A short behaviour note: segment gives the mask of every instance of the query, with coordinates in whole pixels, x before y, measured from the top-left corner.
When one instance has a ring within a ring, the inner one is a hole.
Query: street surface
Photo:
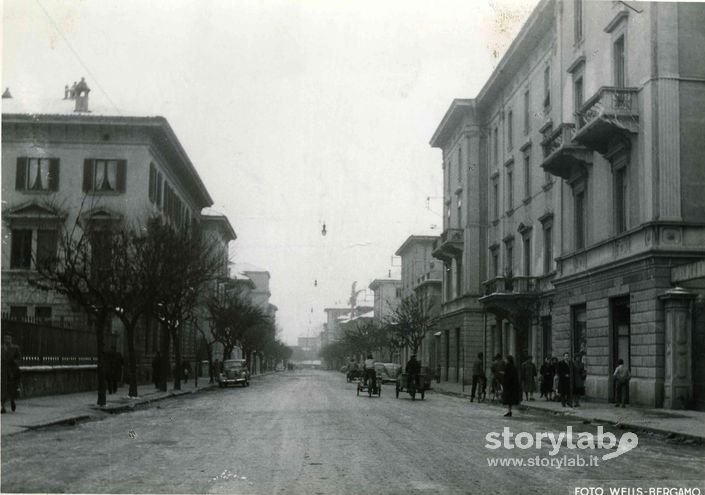
[[[512,418],[503,418],[504,408],[485,404],[471,404],[468,400],[429,392],[424,400],[412,401],[406,392],[395,398],[393,385],[385,385],[381,397],[356,396],[354,384],[347,383],[342,373],[306,370],[273,374],[254,380],[249,388],[219,389],[159,403],[148,409],[112,416],[105,420],[45,429],[2,438],[2,492],[322,494],[462,493],[565,494],[581,480],[702,480],[705,469],[705,447],[641,435],[636,449],[592,467],[489,467],[487,457],[548,458],[550,448],[520,450],[486,449],[486,434],[509,426],[513,432],[562,432],[569,424],[577,431],[596,432],[596,425],[584,425],[567,417],[517,411]],[[577,452],[561,448],[559,457]],[[619,438],[624,431],[610,430]],[[601,457],[606,451],[594,451]]]

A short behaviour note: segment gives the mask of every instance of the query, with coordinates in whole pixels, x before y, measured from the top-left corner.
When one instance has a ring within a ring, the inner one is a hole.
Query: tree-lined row
[[[162,377],[168,377],[170,349],[172,343],[174,363],[181,363],[181,333],[186,326],[192,324],[202,327],[198,321],[205,300],[208,320],[214,322],[215,339],[208,337],[211,350],[213,341],[220,341],[225,346],[245,343],[253,349],[281,353],[282,349],[274,335],[274,322],[264,314],[259,314],[242,294],[231,294],[228,299],[216,299],[207,294],[209,283],[223,279],[227,260],[221,246],[206,237],[196,224],[185,228],[176,228],[159,217],[150,218],[145,225],[130,225],[112,218],[82,222],[80,214],[75,223],[59,231],[56,255],[36,257],[37,272],[29,281],[36,287],[63,295],[86,312],[96,331],[98,358],[98,405],[105,405],[104,330],[113,316],[117,317],[124,327],[127,356],[127,378],[130,396],[137,396],[137,383],[135,342],[141,321],[155,320],[161,327],[160,352],[162,356]],[[174,389],[180,389],[181,366],[175,366]],[[166,391],[165,378],[159,386]],[[226,339],[226,328],[232,329]]]
[[[346,324],[340,339],[323,347],[320,352],[320,357],[328,363],[338,363],[345,362],[350,356],[359,355],[375,354],[380,358],[393,362],[401,349],[407,348],[412,354],[416,354],[425,336],[435,326],[435,319],[431,313],[431,306],[415,296],[411,295],[401,300],[400,304],[379,324],[368,321],[362,322],[352,321]]]

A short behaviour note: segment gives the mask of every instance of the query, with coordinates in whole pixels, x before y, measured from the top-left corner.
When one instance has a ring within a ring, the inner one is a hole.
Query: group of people
[[[166,383],[167,377],[164,376],[164,362],[160,351],[157,351],[152,360],[152,380],[156,389],[160,389],[160,386]],[[181,379],[184,383],[188,383],[191,373],[191,363],[184,359],[180,366],[181,370]],[[176,366],[174,366],[173,372],[176,376]],[[218,365],[218,361],[216,360],[215,364]],[[211,382],[213,381],[211,377]]]
[[[517,366],[513,356],[509,355],[504,358],[499,354],[495,355],[490,368],[491,375],[490,392],[494,400],[500,400],[509,407],[505,416],[512,417],[512,406],[519,404],[523,398],[528,401],[532,401],[539,381],[540,396],[553,401],[554,396],[560,400],[563,406],[579,407],[581,397],[585,396],[585,383],[587,372],[580,353],[570,361],[568,353],[564,353],[562,361],[548,356],[538,370],[532,356],[528,356],[524,362]],[[486,397],[487,378],[484,371],[483,353],[478,353],[472,367],[472,375],[471,402],[477,397],[479,402],[484,401]],[[616,383],[620,383],[615,373]]]

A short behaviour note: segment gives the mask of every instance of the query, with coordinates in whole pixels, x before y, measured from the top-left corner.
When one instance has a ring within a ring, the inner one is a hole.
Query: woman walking
[[[542,377],[541,388],[541,396],[550,402],[553,398],[553,383],[555,372],[555,368],[553,364],[550,356],[547,356],[541,366],[540,371],[540,376]]]
[[[507,417],[512,417],[512,405],[518,405],[521,401],[522,395],[519,373],[517,368],[515,365],[513,356],[509,355],[506,358],[506,364],[503,377],[502,398],[504,404],[507,405],[508,409],[504,416]]]
[[[1,358],[2,359],[0,380],[1,388],[1,413],[6,413],[5,403],[9,398],[12,412],[16,411],[16,399],[20,376],[20,365],[21,355],[19,347],[12,342],[12,335],[5,334],[3,340]]]

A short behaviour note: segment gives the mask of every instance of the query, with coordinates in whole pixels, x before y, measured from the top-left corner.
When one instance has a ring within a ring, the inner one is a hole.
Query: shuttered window
[[[16,165],[16,190],[20,191],[49,192],[58,191],[59,181],[59,159],[48,158],[18,157]]]
[[[84,159],[83,186],[83,191],[89,193],[125,193],[126,171],[126,160],[108,159]]]

